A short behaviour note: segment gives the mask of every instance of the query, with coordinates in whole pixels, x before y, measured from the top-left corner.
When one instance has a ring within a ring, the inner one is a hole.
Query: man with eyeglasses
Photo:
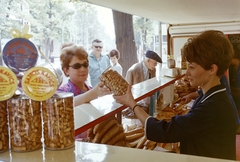
[[[108,67],[110,66],[110,60],[108,56],[107,55],[103,55],[102,52],[103,44],[101,40],[97,39],[96,39],[92,41],[92,51],[89,55],[88,57],[89,61],[89,73],[92,87],[94,87],[100,82],[99,77],[104,70]]]

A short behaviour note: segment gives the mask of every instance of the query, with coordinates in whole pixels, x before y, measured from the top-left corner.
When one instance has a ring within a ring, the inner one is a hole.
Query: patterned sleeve
[[[64,92],[72,92],[72,90],[68,83],[67,83],[64,85],[60,86],[57,90],[57,91]]]

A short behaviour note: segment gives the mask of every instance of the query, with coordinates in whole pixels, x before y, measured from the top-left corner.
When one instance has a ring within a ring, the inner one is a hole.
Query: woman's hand
[[[136,101],[135,101],[131,91],[131,85],[129,85],[127,91],[125,95],[119,96],[113,95],[113,97],[116,101],[118,103],[122,104],[126,106],[130,106],[128,107],[132,108],[136,105]]]
[[[99,97],[110,94],[112,93],[108,87],[107,89],[106,85],[105,87],[103,82],[102,82],[101,82],[96,86],[97,88],[98,97]]]
[[[182,101],[185,103],[187,103],[191,101],[192,99],[196,99],[199,95],[197,92],[194,92],[190,93],[182,97],[181,100]]]

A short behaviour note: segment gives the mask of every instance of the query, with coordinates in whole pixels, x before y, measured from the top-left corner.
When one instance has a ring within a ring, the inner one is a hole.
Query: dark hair
[[[109,56],[112,57],[116,56],[117,59],[121,58],[120,57],[120,52],[116,49],[114,49],[109,52]]]
[[[233,45],[234,53],[233,59],[234,58],[235,58],[239,60],[240,60],[240,48],[237,46]]]
[[[95,41],[97,43],[101,43],[102,41],[98,39],[96,39],[92,41],[92,45]]]
[[[217,73],[216,75],[220,77],[224,74],[229,67],[231,63],[233,56],[233,48],[231,43],[230,42],[223,33],[223,32],[215,30],[210,30],[200,33],[198,36],[191,38],[190,37],[183,47],[183,58],[184,56],[189,63],[194,62],[198,64],[204,68],[206,70],[210,70],[213,64],[217,65],[218,69]]]
[[[74,43],[65,43],[67,44],[63,44],[61,48],[61,53],[60,57],[62,69],[65,75],[65,76],[69,76],[64,72],[64,68],[68,69],[69,68],[69,64],[74,56],[75,56],[81,60],[87,60],[88,63],[88,54],[83,47],[75,45]]]

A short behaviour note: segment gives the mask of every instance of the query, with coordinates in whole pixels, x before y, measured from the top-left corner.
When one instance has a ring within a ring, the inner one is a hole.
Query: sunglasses
[[[83,65],[84,68],[88,68],[89,64],[88,62],[84,62],[83,64],[78,63],[71,65],[68,66],[71,67],[74,69],[78,69],[82,67]]]
[[[100,46],[95,46],[93,47],[102,49],[104,47]]]

